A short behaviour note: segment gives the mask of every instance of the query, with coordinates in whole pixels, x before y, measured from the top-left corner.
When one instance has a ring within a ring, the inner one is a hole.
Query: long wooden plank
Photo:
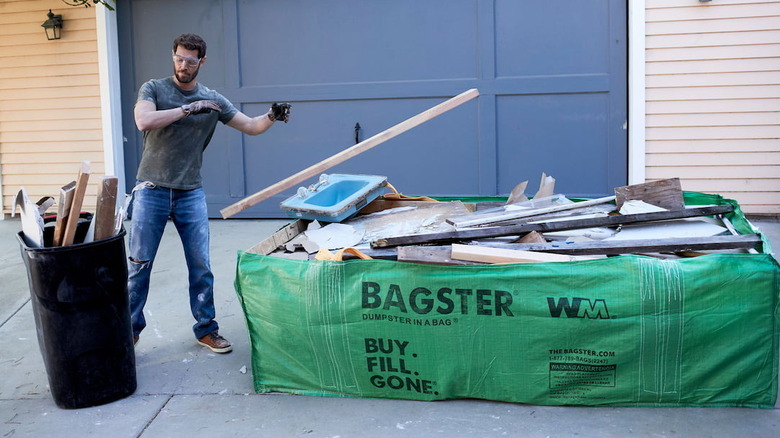
[[[506,263],[523,263],[546,262],[565,262],[581,260],[584,258],[576,256],[514,249],[489,247],[483,246],[472,245],[452,244],[451,257],[456,260],[462,260],[495,264]]]
[[[608,255],[639,254],[661,252],[674,252],[740,249],[762,249],[763,242],[758,234],[737,236],[731,235],[691,238],[678,238],[635,240],[605,241],[573,242],[523,243],[506,243],[480,242],[471,246],[497,248],[513,250],[566,255]],[[452,249],[450,245],[439,246],[401,247],[397,248],[400,261],[402,252],[408,248],[426,248],[430,254],[447,253]]]
[[[406,246],[397,248],[397,261],[422,263],[454,265],[475,264],[462,260],[456,260],[452,258],[452,248],[449,246]]]
[[[741,249],[753,250],[762,247],[763,243],[759,235],[752,234],[750,235],[728,235],[704,237],[631,240],[575,242],[562,242],[519,244],[498,244],[488,243],[479,245],[490,247],[526,251],[530,251],[572,255],[608,255],[631,254],[662,252],[675,252]]]
[[[692,208],[682,210],[622,215],[552,222],[535,223],[502,227],[489,227],[477,229],[458,230],[449,232],[422,234],[381,239],[371,242],[371,246],[375,248],[391,247],[395,246],[440,243],[445,243],[493,237],[520,235],[533,231],[548,232],[597,227],[610,227],[628,224],[713,215],[728,213],[734,210],[732,205],[721,205],[717,206]]]
[[[499,213],[482,215],[477,214],[447,219],[447,222],[459,228],[481,225],[529,217],[551,213],[564,211],[587,207],[607,203],[615,200],[615,195],[601,198],[567,204],[528,210],[519,210],[507,211]]]
[[[76,183],[75,193],[74,193],[65,230],[63,237],[62,246],[67,246],[73,244],[82,205],[90,174],[90,163],[86,161],[82,162],[80,171]]]
[[[372,148],[402,133],[442,114],[464,103],[477,97],[479,93],[477,89],[471,89],[414,116],[357,144],[311,166],[289,177],[251,195],[219,211],[224,218],[228,218],[254,205],[321,173],[330,168]]]

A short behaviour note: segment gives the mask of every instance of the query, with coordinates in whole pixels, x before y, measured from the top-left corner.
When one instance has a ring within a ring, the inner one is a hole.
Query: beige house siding
[[[25,187],[31,199],[36,200],[44,196],[58,196],[60,187],[76,178],[82,160],[91,162],[92,175],[83,210],[94,211],[97,187],[95,183],[104,172],[104,156],[102,136],[95,15],[95,8],[69,7],[58,0],[1,0],[0,5],[0,172],[2,180],[2,213],[10,213],[13,199],[21,186]],[[48,42],[41,26],[49,9],[64,16],[62,39]]]
[[[714,0],[708,3],[689,0],[646,0],[646,178],[650,180],[680,176],[683,189],[719,194],[739,201],[745,213],[780,215],[780,0]]]

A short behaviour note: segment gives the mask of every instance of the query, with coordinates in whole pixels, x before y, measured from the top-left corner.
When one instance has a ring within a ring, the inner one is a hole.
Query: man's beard
[[[199,66],[198,66],[193,73],[185,77],[186,73],[181,73],[175,69],[174,68],[174,73],[177,80],[181,83],[189,83],[193,81],[197,76],[199,71]]]

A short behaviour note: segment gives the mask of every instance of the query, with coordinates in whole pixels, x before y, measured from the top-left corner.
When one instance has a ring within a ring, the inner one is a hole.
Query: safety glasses
[[[174,53],[172,54],[173,60],[175,64],[180,65],[184,64],[188,67],[195,67],[201,62],[202,58],[189,58],[178,55]]]

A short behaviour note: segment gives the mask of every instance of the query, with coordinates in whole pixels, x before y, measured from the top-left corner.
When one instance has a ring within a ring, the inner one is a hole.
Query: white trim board
[[[124,139],[122,129],[122,119],[119,60],[119,47],[116,12],[104,7],[96,7],[96,20],[98,55],[99,81],[101,100],[102,133],[105,169],[105,175],[115,175],[118,179],[118,186],[122,192],[126,186],[124,167]]]

